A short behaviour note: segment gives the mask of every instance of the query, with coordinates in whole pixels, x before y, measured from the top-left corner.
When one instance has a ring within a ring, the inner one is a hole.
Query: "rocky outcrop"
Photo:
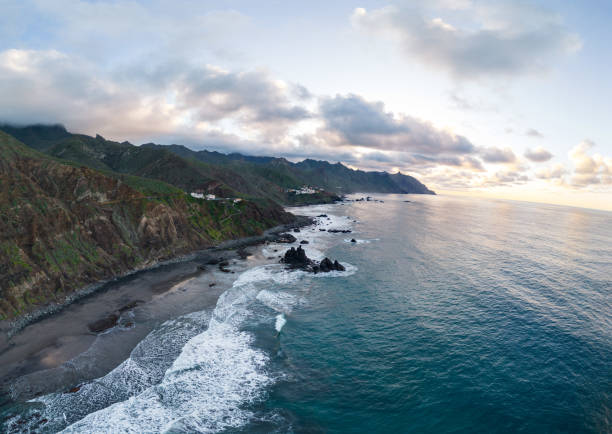
[[[314,266],[313,269],[314,273],[320,272],[341,271],[345,271],[345,267],[343,266],[336,260],[333,262],[327,257],[320,262],[318,266]]]
[[[291,234],[287,233],[283,233],[278,236],[274,241],[277,243],[282,243],[289,244],[293,243],[297,241],[296,237]]]
[[[300,245],[297,249],[293,247],[285,252],[281,262],[286,264],[291,268],[296,268],[315,273],[324,272],[322,273],[333,271],[345,271],[345,267],[336,260],[332,262],[329,258],[325,258],[320,262],[318,263],[307,257],[305,252]]]
[[[307,257],[305,252],[300,245],[297,249],[293,247],[286,251],[281,261],[286,264],[293,268],[299,268],[306,269],[314,265],[313,261]]]

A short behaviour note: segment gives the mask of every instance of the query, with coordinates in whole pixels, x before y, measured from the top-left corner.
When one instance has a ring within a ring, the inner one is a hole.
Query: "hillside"
[[[401,173],[391,174],[384,172],[369,172],[351,169],[340,163],[332,164],[328,162],[308,159],[298,163],[293,163],[283,158],[246,156],[238,153],[224,154],[218,152],[202,151],[194,151],[184,146],[176,145],[165,146],[159,145],[147,144],[142,147],[165,149],[184,158],[230,168],[241,173],[253,173],[271,182],[284,188],[296,188],[306,185],[313,185],[338,194],[345,194],[358,192],[385,193],[436,194],[415,178]]]
[[[371,193],[396,193],[435,194],[416,179],[407,175],[382,172],[369,172],[351,169],[339,163],[334,164],[308,159],[295,164],[283,158],[248,156],[236,153],[228,154],[206,151],[194,151],[184,146],[148,144],[136,147],[128,142],[113,142],[98,136],[94,137],[69,133],[61,126],[36,125],[24,127],[4,126],[0,128],[35,149],[53,156],[72,161],[92,168],[160,180],[186,190],[205,190],[219,195],[267,198],[282,204],[294,204],[293,197],[287,194],[285,190],[310,185],[325,189],[329,194],[319,198],[308,198],[312,201],[333,201],[335,195],[358,192]]]
[[[52,301],[59,301],[75,290],[93,282],[119,275],[129,270],[215,244],[223,240],[259,234],[266,228],[292,221],[294,217],[271,201],[244,201],[236,204],[226,201],[206,201],[192,198],[174,186],[150,179],[101,171],[52,158],[26,146],[0,130],[0,279],[0,318],[15,317]],[[39,141],[38,149],[48,151],[58,146],[56,136]],[[95,154],[97,148],[84,146],[85,139],[73,141],[74,137],[62,137],[75,144],[82,157],[84,149]],[[107,166],[97,166],[107,171],[119,167],[111,159],[93,158],[91,166],[101,161]],[[168,160],[183,164],[173,154],[167,153]],[[142,166],[152,169],[155,164],[152,160]],[[126,164],[131,160],[124,155],[121,161]],[[66,152],[73,149],[65,145]]]
[[[226,167],[220,167],[193,160],[187,160],[161,147],[134,146],[128,142],[116,142],[107,140],[100,136],[92,137],[86,135],[69,133],[61,126],[48,126],[37,125],[24,127],[1,126],[0,130],[5,131],[32,148],[52,156],[100,170],[160,180],[187,191],[204,190],[221,196],[230,197],[238,196],[256,198],[269,198],[282,203],[286,195],[280,187],[259,177],[254,177],[234,171]]]

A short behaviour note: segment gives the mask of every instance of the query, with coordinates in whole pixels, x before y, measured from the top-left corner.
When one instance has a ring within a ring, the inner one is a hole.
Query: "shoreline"
[[[53,402],[56,398],[71,401],[96,395],[96,387],[103,386],[112,404],[115,383],[118,388],[138,386],[140,375],[158,375],[155,366],[166,361],[181,342],[206,331],[221,299],[233,306],[233,297],[220,299],[240,281],[239,292],[247,280],[258,279],[269,270],[276,270],[285,250],[291,245],[310,244],[312,258],[321,259],[324,251],[335,238],[326,235],[342,231],[329,229],[340,223],[325,214],[329,209],[305,209],[294,212],[302,214],[292,223],[271,228],[258,236],[229,240],[218,245],[149,269],[115,281],[94,294],[64,307],[62,311],[32,324],[16,334],[8,351],[0,352],[0,416],[14,417],[16,408],[44,395]],[[110,312],[118,314],[114,324],[94,331],[91,326],[102,318],[108,318]],[[51,408],[49,415],[32,410],[33,424],[39,419],[45,423],[55,417]],[[266,289],[261,289],[263,306],[276,310]],[[25,421],[30,424],[30,415],[17,421]],[[277,315],[275,328],[280,332]],[[225,312],[225,303],[220,311]]]
[[[99,282],[93,291],[82,291],[63,305],[54,306],[55,310],[48,309],[29,322],[20,324],[21,328],[8,338],[4,331],[0,337],[0,407],[8,401],[22,401],[60,389],[66,384],[77,385],[106,374],[125,359],[139,342],[160,323],[196,310],[213,309],[220,294],[232,285],[236,277],[244,270],[261,263],[268,263],[272,259],[262,254],[263,245],[277,239],[279,234],[313,224],[312,218],[298,215],[296,221],[268,229],[261,235],[225,241],[216,246],[171,259],[105,282]],[[120,317],[114,325],[97,332],[92,331],[91,324],[107,318],[114,312]],[[98,360],[95,366],[78,370],[67,366],[67,362],[84,358]],[[228,261],[228,268],[219,266],[219,261]]]
[[[260,244],[270,240],[279,234],[295,228],[311,225],[313,220],[305,216],[296,215],[296,221],[266,229],[262,235],[247,237],[224,241],[215,246],[190,252],[170,259],[147,264],[111,278],[90,284],[67,295],[63,301],[51,303],[34,310],[16,319],[0,321],[0,351],[4,350],[3,340],[9,341],[17,334],[25,328],[39,321],[59,313],[67,307],[90,296],[104,292],[104,288],[126,278],[161,267],[191,260],[198,256],[214,255],[220,252],[231,251],[246,247]]]
[[[89,287],[67,300],[64,304],[49,306],[17,324],[18,330],[14,324],[10,338],[6,330],[10,325],[5,323],[0,335],[0,407],[8,400],[25,400],[53,391],[67,383],[79,384],[83,381],[103,375],[128,356],[134,346],[141,340],[159,323],[196,310],[214,308],[220,294],[233,284],[234,276],[257,263],[269,262],[270,258],[261,253],[263,245],[278,238],[279,234],[312,224],[312,218],[298,215],[295,222],[270,228],[260,235],[225,241],[215,246],[155,264]],[[85,372],[66,368],[66,362],[78,358],[93,356],[105,362]],[[108,318],[115,313],[118,321],[109,327],[96,332],[90,327],[94,323]],[[229,269],[219,266],[219,261],[230,261]]]

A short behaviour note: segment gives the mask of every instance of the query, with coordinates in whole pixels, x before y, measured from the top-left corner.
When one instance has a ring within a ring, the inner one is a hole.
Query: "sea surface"
[[[3,410],[2,430],[53,432],[241,432],[413,433],[612,433],[612,213],[550,205],[456,197],[405,195],[374,195],[380,202],[355,202],[298,209],[292,211],[317,217],[318,225],[293,235],[310,242],[305,247],[308,257],[339,259],[347,271],[316,275],[287,270],[275,261],[245,270],[219,299],[214,310],[198,311],[163,322],[136,346],[130,357],[105,376],[81,385],[78,391],[48,394]],[[269,244],[262,253],[274,257],[289,246]],[[328,229],[349,229],[353,233],[328,233]]]

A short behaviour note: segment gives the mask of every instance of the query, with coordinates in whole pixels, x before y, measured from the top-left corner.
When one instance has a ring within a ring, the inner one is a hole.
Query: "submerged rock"
[[[280,243],[285,243],[289,244],[294,242],[298,240],[291,234],[287,233],[283,233],[278,236],[275,240],[275,242]]]
[[[305,245],[305,244],[309,244],[309,241],[305,240],[300,241],[300,244]]]
[[[253,254],[249,252],[242,248],[237,250],[237,254],[239,258],[243,260],[249,258],[247,257],[253,256]]]
[[[357,242],[356,239],[353,238],[349,241],[352,243],[356,243]]]
[[[89,330],[94,333],[100,333],[114,327],[118,324],[119,315],[113,313],[106,317],[93,322],[88,324]]]
[[[118,309],[119,312],[122,313],[127,311],[132,310],[138,306],[139,305],[143,303],[143,301],[141,300],[135,300],[125,305]]]
[[[225,260],[224,259],[223,257],[219,257],[217,258],[213,258],[207,261],[206,264],[209,265],[216,265]]]
[[[228,265],[229,267],[229,262],[226,260],[221,262],[220,262],[218,266],[219,270],[225,273],[229,273],[232,271],[226,268]]]

